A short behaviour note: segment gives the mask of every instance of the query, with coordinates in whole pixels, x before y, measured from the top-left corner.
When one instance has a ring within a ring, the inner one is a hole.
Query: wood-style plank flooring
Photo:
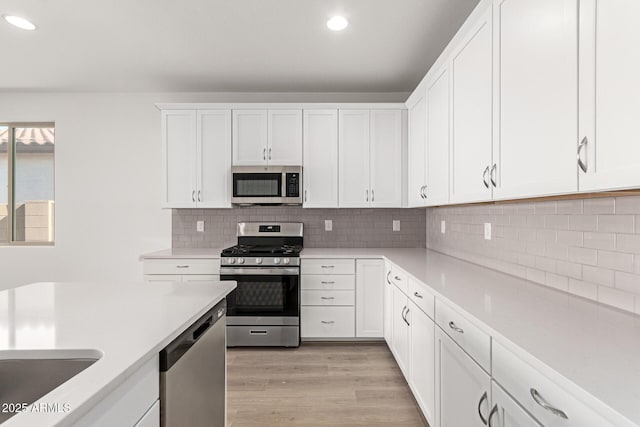
[[[335,344],[331,343],[303,343],[299,349],[228,349],[228,427],[279,426],[383,426],[422,427],[427,426],[407,385],[387,346],[382,343]]]

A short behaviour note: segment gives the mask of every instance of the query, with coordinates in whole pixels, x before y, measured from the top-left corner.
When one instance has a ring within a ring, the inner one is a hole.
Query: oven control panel
[[[236,265],[251,266],[300,266],[300,258],[294,257],[291,258],[287,257],[282,258],[278,257],[223,257],[221,260],[221,265],[224,266]]]

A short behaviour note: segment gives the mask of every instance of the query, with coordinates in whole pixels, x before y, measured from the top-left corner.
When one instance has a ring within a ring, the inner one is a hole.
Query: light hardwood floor
[[[422,427],[427,426],[396,363],[386,345],[382,343],[345,344],[321,343],[303,343],[299,349],[228,349],[228,427],[283,426],[383,426]]]

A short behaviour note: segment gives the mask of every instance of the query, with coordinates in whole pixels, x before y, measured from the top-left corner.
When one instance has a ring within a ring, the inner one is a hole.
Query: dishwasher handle
[[[223,318],[226,312],[226,299],[224,299],[190,326],[160,352],[160,372],[165,372],[169,370],[205,333],[221,319]]]

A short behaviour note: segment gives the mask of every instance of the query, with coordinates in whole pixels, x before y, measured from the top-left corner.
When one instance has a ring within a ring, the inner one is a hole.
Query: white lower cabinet
[[[410,371],[409,359],[410,355],[410,318],[406,317],[409,315],[408,300],[406,296],[397,286],[393,286],[393,298],[392,317],[393,339],[391,348],[394,353],[397,362],[405,377],[408,378]]]
[[[485,427],[490,413],[490,397],[491,377],[442,330],[436,327],[436,349],[435,353],[436,367],[436,427]]]
[[[435,411],[435,325],[433,320],[414,303],[410,300],[409,309],[411,314],[410,327],[410,369],[409,383],[416,399],[425,417],[430,424],[434,423]]]
[[[362,259],[356,261],[356,337],[369,338],[383,338],[384,319],[383,316],[384,305],[383,301],[384,295],[384,261],[376,259]]]
[[[355,334],[354,322],[355,310],[353,306],[330,307],[318,306],[301,306],[301,338],[353,338]]]
[[[160,403],[158,399],[154,404],[147,412],[138,422],[134,427],[158,427],[160,424]]]
[[[493,380],[491,383],[491,392],[493,405],[488,420],[488,427],[543,427],[514,400]]]
[[[386,342],[390,349],[392,348],[393,332],[393,326],[392,322],[393,318],[393,291],[395,287],[391,281],[390,277],[392,273],[390,264],[385,264],[385,270],[386,270],[384,282],[384,300],[383,304],[384,306],[383,310],[384,312],[383,316],[384,320],[383,329],[383,335]]]
[[[176,259],[148,259],[143,262],[144,281],[149,282],[183,282],[206,281],[219,281],[220,259]]]

